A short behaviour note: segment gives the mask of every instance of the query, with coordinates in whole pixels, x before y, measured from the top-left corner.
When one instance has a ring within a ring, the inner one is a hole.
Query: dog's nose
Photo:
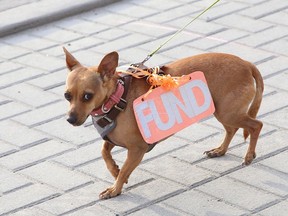
[[[68,122],[73,125],[77,122],[77,117],[74,115],[69,115],[69,117],[67,119]]]

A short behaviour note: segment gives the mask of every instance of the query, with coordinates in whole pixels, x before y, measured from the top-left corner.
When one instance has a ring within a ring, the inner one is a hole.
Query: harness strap
[[[121,78],[123,80],[124,84],[124,91],[120,100],[116,105],[114,105],[109,112],[97,121],[97,123],[100,127],[105,128],[107,125],[112,123],[116,118],[119,113],[125,109],[127,104],[126,100],[125,100],[127,95],[128,89],[130,84],[131,76],[125,76]]]

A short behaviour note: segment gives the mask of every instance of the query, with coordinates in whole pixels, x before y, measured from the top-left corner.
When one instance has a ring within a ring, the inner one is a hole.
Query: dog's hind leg
[[[243,127],[250,135],[250,142],[248,148],[243,164],[248,165],[251,163],[256,156],[256,152],[255,151],[258,138],[261,130],[263,126],[263,124],[261,121],[254,119],[249,116],[245,116],[245,117],[240,123],[240,127]]]
[[[120,170],[118,166],[112,157],[111,152],[115,145],[112,144],[107,141],[105,141],[102,148],[102,156],[105,162],[108,169],[114,178],[117,179],[118,175]]]
[[[225,154],[228,148],[228,146],[234,135],[238,129],[238,128],[242,128],[250,134],[250,141],[249,145],[243,164],[248,165],[252,162],[256,155],[255,151],[258,138],[263,125],[264,124],[260,121],[252,118],[247,114],[237,115],[237,120],[231,121],[229,122],[230,127],[226,126],[224,126],[226,130],[226,136],[223,143],[222,143],[220,147],[204,152],[206,153],[208,157],[217,157],[221,156]]]
[[[211,158],[215,157],[219,157],[224,155],[227,151],[229,145],[233,137],[238,129],[239,128],[235,128],[228,126],[223,125],[226,131],[226,134],[224,140],[220,146],[211,150],[203,152],[207,155],[207,156]]]

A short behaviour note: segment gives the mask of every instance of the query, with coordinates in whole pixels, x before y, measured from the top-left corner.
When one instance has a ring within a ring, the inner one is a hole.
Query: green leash
[[[140,63],[143,64],[147,61],[156,53],[165,45],[176,36],[181,32],[188,26],[202,15],[210,9],[220,1],[221,0],[216,0],[216,1],[204,10],[189,22],[175,33],[169,38],[160,45],[159,47],[149,54],[148,53],[147,57]]]

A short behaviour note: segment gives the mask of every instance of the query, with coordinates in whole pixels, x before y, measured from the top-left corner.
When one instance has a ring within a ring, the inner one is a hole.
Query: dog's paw
[[[206,151],[202,154],[206,154],[209,158],[219,157],[222,156],[227,152],[225,151],[220,148],[216,148],[208,151]]]
[[[247,153],[245,157],[244,162],[243,161],[242,165],[250,165],[252,163],[253,159],[257,158],[256,157],[256,153],[255,152],[253,153]]]
[[[115,186],[113,186],[106,189],[106,190],[99,194],[99,198],[102,199],[108,199],[114,197],[115,197],[121,194],[121,190],[119,191],[117,190]]]

